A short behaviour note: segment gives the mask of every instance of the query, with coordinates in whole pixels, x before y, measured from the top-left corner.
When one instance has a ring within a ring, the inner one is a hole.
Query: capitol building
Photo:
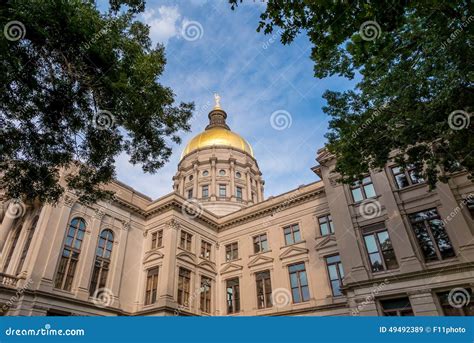
[[[439,183],[433,191],[410,167],[404,170],[391,162],[381,169],[371,171],[359,182],[349,185],[338,182],[339,176],[334,172],[336,158],[324,148],[315,152],[314,181],[280,195],[266,198],[264,176],[251,145],[225,123],[228,115],[217,100],[205,130],[190,140],[185,146],[173,180],[173,192],[155,200],[118,181],[113,182],[107,187],[116,193],[113,200],[90,205],[80,204],[73,193],[66,193],[58,204],[23,204],[19,215],[15,208],[19,205],[3,197],[0,216],[0,306],[2,315],[13,316],[175,316],[384,316],[407,316],[474,315],[474,184],[465,172],[453,173],[448,183]]]

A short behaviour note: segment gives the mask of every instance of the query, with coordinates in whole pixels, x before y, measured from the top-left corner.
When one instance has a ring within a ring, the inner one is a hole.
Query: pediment
[[[271,263],[275,260],[273,258],[261,255],[260,255],[256,257],[248,263],[248,267],[252,267],[267,263]]]
[[[308,249],[295,246],[292,246],[285,249],[280,253],[279,258],[282,260],[288,258],[305,254],[307,254],[309,250]]]
[[[164,256],[161,252],[157,251],[152,251],[154,252],[149,252],[146,254],[145,255],[143,259],[143,263],[151,262],[160,259],[162,259]]]
[[[199,262],[199,267],[206,269],[213,272],[216,272],[216,268],[214,263],[209,261],[204,261],[200,263]]]
[[[196,263],[196,259],[195,255],[192,254],[188,252],[184,251],[183,251],[178,254],[177,253],[177,258],[190,263],[194,264]]]
[[[220,273],[223,274],[232,272],[236,271],[240,271],[244,268],[242,266],[232,263],[227,263],[222,269],[221,267]]]
[[[336,247],[337,246],[337,242],[335,236],[336,235],[329,235],[318,240],[318,241],[315,248],[316,250],[320,250],[328,248]]]

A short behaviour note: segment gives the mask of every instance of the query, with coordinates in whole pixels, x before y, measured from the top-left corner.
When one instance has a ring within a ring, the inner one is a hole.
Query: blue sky
[[[147,1],[146,12],[138,18],[151,26],[151,40],[165,44],[167,60],[165,73],[158,81],[174,90],[177,101],[194,101],[196,108],[191,124],[191,132],[181,134],[183,141],[181,145],[173,145],[173,155],[165,167],[153,175],[143,173],[140,166],[131,166],[126,155],[121,155],[117,161],[118,179],[154,199],[172,191],[172,179],[186,142],[204,129],[208,122],[207,115],[214,103],[213,92],[217,91],[221,96],[221,106],[228,114],[228,123],[232,130],[243,136],[252,146],[265,181],[265,197],[280,194],[302,185],[316,181],[318,177],[309,169],[315,165],[316,150],[324,146],[329,119],[322,111],[325,102],[321,95],[326,89],[343,90],[353,87],[354,82],[338,77],[316,79],[313,75],[313,63],[310,59],[311,45],[303,33],[289,46],[282,46],[278,32],[272,36],[256,32],[260,14],[265,8],[265,4],[258,1],[245,3],[232,12],[227,1],[194,0],[190,1]],[[275,129],[279,124],[271,121],[281,115],[280,130]],[[187,34],[182,28],[190,29],[191,34]],[[191,28],[196,28],[194,37]]]

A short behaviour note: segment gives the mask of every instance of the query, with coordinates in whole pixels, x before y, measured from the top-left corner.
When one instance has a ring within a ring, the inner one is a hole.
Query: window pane
[[[302,287],[302,291],[303,301],[308,301],[309,299],[309,288],[307,286],[303,286],[305,287]]]
[[[298,282],[297,275],[296,273],[292,273],[291,275],[290,273],[290,280],[291,286],[292,288],[297,287],[298,287]]]
[[[424,222],[419,222],[412,224],[418,243],[421,249],[425,259],[425,261],[429,261],[438,260],[438,259],[434,245],[426,229]]]
[[[429,221],[432,232],[437,244],[439,250],[443,258],[451,257],[455,255],[453,250],[452,245],[446,232],[443,224],[441,220],[437,219],[433,219]]]
[[[291,234],[285,234],[285,244],[287,245],[292,244],[294,243],[292,238]]]
[[[297,288],[293,289],[292,290],[293,302],[296,303],[302,302],[301,301],[300,295],[299,293],[299,289]]]
[[[399,188],[403,188],[409,186],[409,183],[405,175],[406,174],[398,174],[400,175],[396,175],[395,177],[398,187]]]
[[[367,249],[369,254],[375,252],[379,251],[378,250],[374,236],[375,235],[366,235],[364,237]]]
[[[339,280],[333,280],[335,281],[331,281],[331,286],[333,291],[333,295],[336,296],[342,295],[342,293],[340,289],[340,285]]]
[[[294,243],[300,242],[301,240],[301,238],[299,228],[295,229],[298,231],[294,231]]]
[[[371,198],[376,196],[375,190],[374,189],[373,184],[369,184],[364,186],[364,190],[367,198]]]
[[[376,272],[384,270],[381,258],[379,253],[374,253],[369,255],[371,263],[372,269],[372,271]]]
[[[329,264],[328,268],[330,280],[336,280],[338,279],[338,275],[336,265],[334,264],[330,265]]]
[[[382,252],[387,269],[391,269],[398,268],[398,264],[396,259],[395,254],[393,249],[389,249],[391,250],[386,250]]]
[[[326,223],[322,224],[320,224],[321,235],[328,235],[329,233],[328,224]]]
[[[306,277],[306,272],[302,271],[299,275],[300,275],[300,284],[304,286],[308,285],[307,276]]]
[[[389,238],[388,231],[381,231],[383,232],[378,232],[377,234],[379,241],[380,246],[382,250],[384,250],[391,249],[392,247],[391,242]]]
[[[354,202],[358,202],[363,200],[363,198],[362,193],[360,188],[355,188],[357,189],[352,189],[352,194],[354,201]]]

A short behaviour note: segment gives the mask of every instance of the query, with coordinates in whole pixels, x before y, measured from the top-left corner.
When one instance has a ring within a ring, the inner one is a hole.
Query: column
[[[181,172],[180,174],[180,185],[179,194],[184,197],[185,195],[184,196],[185,190],[184,192],[185,177]]]
[[[21,205],[11,201],[9,204],[0,227],[0,251],[4,252],[3,251],[3,248],[6,242],[8,235],[12,228],[17,217],[11,214],[17,213],[16,212],[16,207]]]
[[[257,200],[258,202],[262,202],[263,201],[262,196],[262,186],[260,178],[257,182]]]
[[[252,196],[251,183],[250,172],[250,168],[247,168],[246,172],[247,184],[247,200],[249,203],[253,202]]]
[[[164,250],[163,249],[164,258],[162,266],[159,272],[159,277],[160,279],[158,293],[161,303],[161,307],[170,301],[174,301],[174,297],[176,289],[175,287],[176,263],[177,241],[179,225],[173,218],[166,225],[163,232]]]
[[[198,164],[196,163],[194,164],[193,165],[193,198],[197,198],[198,196]]]
[[[230,196],[231,200],[235,200],[235,160],[231,159],[230,162]]]
[[[79,257],[79,264],[76,271],[75,279],[80,281],[77,283],[78,297],[84,300],[88,300],[89,296],[90,276],[92,273],[96,252],[97,242],[101,227],[102,220],[104,216],[104,212],[96,209],[96,213],[90,225],[86,229],[83,241],[81,247],[81,251]]]
[[[216,201],[216,160],[215,158],[211,158],[210,160],[211,164],[211,182],[210,188],[211,195],[210,193],[211,199],[212,201]]]

